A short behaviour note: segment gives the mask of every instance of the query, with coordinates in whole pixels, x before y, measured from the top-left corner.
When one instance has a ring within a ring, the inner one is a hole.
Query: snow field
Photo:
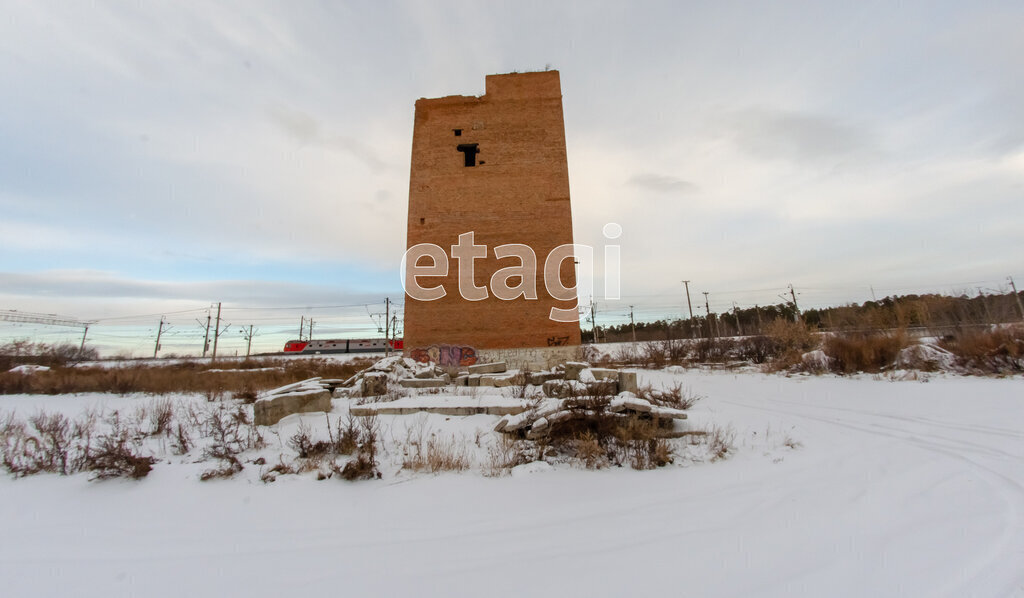
[[[731,458],[713,463],[680,457],[675,465],[651,471],[524,466],[503,477],[484,477],[478,470],[432,475],[399,470],[401,457],[393,454],[382,465],[383,479],[367,482],[316,481],[314,474],[280,476],[272,485],[259,482],[259,468],[250,464],[234,479],[199,483],[196,477],[211,465],[168,456],[145,480],[89,482],[87,474],[0,480],[5,516],[0,524],[0,571],[9,595],[179,596],[317,594],[451,596],[591,595],[772,596],[1024,596],[1024,407],[1021,380],[932,376],[921,382],[866,377],[799,377],[694,371],[640,372],[640,382],[668,386],[679,381],[706,398],[690,411],[692,424],[730,426],[737,446]],[[379,416],[385,442],[399,442],[419,427],[464,439],[475,460],[483,459],[497,416]],[[89,406],[126,409],[146,398],[82,395],[62,397],[0,397],[0,411],[58,410],[70,416]],[[278,435],[267,434],[267,461],[302,422],[320,438],[327,432],[324,414],[307,414],[283,419]],[[331,419],[345,415],[339,400]]]

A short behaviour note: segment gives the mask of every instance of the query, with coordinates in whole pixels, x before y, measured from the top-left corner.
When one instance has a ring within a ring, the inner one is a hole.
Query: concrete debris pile
[[[400,383],[404,380],[443,380],[443,372],[433,364],[422,364],[412,359],[398,355],[381,359],[368,368],[359,372],[348,379],[342,385],[338,393],[347,396],[362,396],[367,397],[385,395],[388,391],[388,385]]]
[[[458,371],[454,376],[444,369],[432,363],[420,363],[409,358],[397,356],[383,359],[345,381],[341,392],[348,396],[372,397],[387,394],[389,384],[396,384],[404,388],[479,387],[504,387],[533,385],[541,388],[547,397],[562,398],[599,390],[601,394],[612,395],[622,392],[637,392],[637,373],[603,368],[594,368],[583,362],[568,362],[547,370],[532,372],[515,369],[508,369],[507,362],[498,362],[475,364]]]
[[[325,380],[318,377],[291,384],[267,391],[258,396],[254,404],[254,421],[256,425],[273,425],[285,417],[296,413],[319,412],[328,412],[332,410],[331,400],[333,387],[339,382],[334,380]]]
[[[518,414],[504,416],[493,429],[497,432],[519,435],[528,439],[536,439],[545,437],[561,426],[569,425],[575,420],[592,419],[598,417],[623,418],[635,417],[655,421],[666,437],[676,435],[674,428],[674,420],[687,419],[686,411],[656,405],[629,392],[624,392],[615,397],[577,397],[565,399],[552,398],[546,399],[528,411]]]

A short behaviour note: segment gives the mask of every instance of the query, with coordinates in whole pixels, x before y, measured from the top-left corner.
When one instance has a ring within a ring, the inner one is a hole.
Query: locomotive
[[[318,339],[314,340],[289,340],[284,347],[283,352],[287,354],[353,353],[372,352],[384,352],[390,343],[391,350],[401,351],[404,346],[403,339],[392,339],[388,341],[384,339]]]

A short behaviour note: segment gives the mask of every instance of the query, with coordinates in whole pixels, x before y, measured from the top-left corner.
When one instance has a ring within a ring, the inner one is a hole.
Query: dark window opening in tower
[[[472,167],[476,166],[476,156],[479,151],[478,148],[478,144],[461,144],[457,146],[457,151],[464,153],[464,167]]]

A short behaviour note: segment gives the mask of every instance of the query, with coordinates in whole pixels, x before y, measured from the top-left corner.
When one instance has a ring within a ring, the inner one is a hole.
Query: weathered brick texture
[[[406,296],[404,330],[406,351],[441,344],[470,346],[481,350],[580,344],[579,323],[561,323],[549,319],[550,307],[573,308],[576,301],[555,301],[544,287],[543,262],[554,247],[573,242],[567,159],[559,75],[557,71],[486,76],[486,95],[420,99],[416,103],[409,199],[408,248],[421,243],[436,243],[449,255],[449,271],[447,277],[420,277],[421,287],[443,284],[448,294],[438,301],[418,301]],[[537,255],[537,299],[499,300],[488,289],[488,299],[468,302],[459,295],[457,260],[451,258],[451,246],[457,244],[459,234],[474,231],[476,244],[488,245],[488,258],[475,260],[475,285],[488,287],[492,273],[501,268],[519,264],[515,258],[495,259],[494,247],[514,243],[529,245]],[[570,258],[562,263],[561,274],[564,286],[575,287],[575,269]],[[462,144],[477,144],[476,166],[466,166],[466,154],[456,149]]]

